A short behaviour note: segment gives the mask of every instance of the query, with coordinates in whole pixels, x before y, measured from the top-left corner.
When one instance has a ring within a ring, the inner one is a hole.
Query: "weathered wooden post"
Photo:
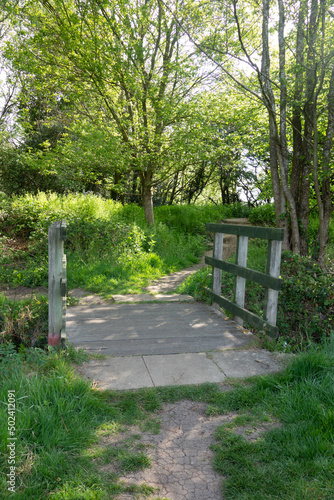
[[[282,246],[282,241],[269,240],[268,243],[267,266],[266,272],[267,274],[276,278],[279,278],[280,273],[280,269]],[[278,296],[279,291],[270,288],[266,288],[265,295],[264,320],[265,318],[271,325],[276,325],[277,316]]]
[[[215,259],[222,260],[223,258],[223,246],[224,234],[215,232],[214,235],[214,239],[213,256]],[[221,295],[222,270],[216,267],[213,267],[212,276],[212,284],[213,290],[217,295]],[[214,302],[212,306],[219,310],[220,306]]]
[[[248,236],[242,236],[237,236],[237,241],[236,264],[239,266],[247,267],[248,240]],[[240,307],[244,308],[245,299],[245,295],[246,279],[240,276],[235,275],[234,301]],[[243,320],[238,316],[234,316],[234,320],[238,325],[243,326]]]
[[[66,256],[64,253],[64,242],[66,238],[66,220],[54,222],[50,227],[48,233],[49,278],[49,286],[48,290],[49,306],[48,305],[49,315],[48,345],[64,347],[66,336]]]

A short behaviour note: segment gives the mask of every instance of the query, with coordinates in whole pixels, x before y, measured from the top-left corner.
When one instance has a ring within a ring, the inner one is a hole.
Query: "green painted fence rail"
[[[276,290],[280,290],[281,286],[281,279],[276,278],[264,273],[259,272],[254,270],[224,261],[219,260],[211,257],[206,257],[206,263],[211,266],[244,278],[257,283],[263,286]]]
[[[276,324],[277,314],[278,294],[281,287],[280,270],[282,243],[284,236],[284,229],[228,224],[214,224],[210,223],[206,225],[208,231],[214,233],[213,257],[206,257],[205,262],[213,268],[212,290],[207,289],[214,302],[215,307],[220,307],[232,313],[236,322],[242,326],[244,321],[259,330],[264,330],[273,337],[277,337],[277,329]],[[268,239],[268,249],[266,274],[247,268],[248,240],[250,238]],[[246,280],[255,282],[265,287],[265,302],[262,318],[244,308]],[[232,234],[237,236],[236,264],[232,264],[223,260],[223,246],[224,234]],[[227,271],[235,276],[233,301],[221,296],[222,271]]]

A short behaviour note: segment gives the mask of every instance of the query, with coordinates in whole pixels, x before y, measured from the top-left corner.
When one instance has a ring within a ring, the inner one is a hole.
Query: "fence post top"
[[[61,219],[63,220],[55,221],[49,226],[49,233],[55,229],[57,230],[58,228],[60,231],[60,237],[61,241],[65,241],[67,236],[67,224],[65,219]]]

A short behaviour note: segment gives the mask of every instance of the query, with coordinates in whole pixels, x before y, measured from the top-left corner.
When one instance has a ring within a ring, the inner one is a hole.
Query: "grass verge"
[[[253,500],[268,499],[332,499],[334,494],[334,358],[334,337],[323,348],[313,349],[297,358],[285,373],[274,376],[261,378],[249,386],[240,387],[226,397],[225,401],[212,408],[211,411],[237,410],[246,413],[248,427],[256,426],[260,420],[264,421],[274,417],[282,424],[265,433],[259,438],[253,441],[235,433],[233,426],[221,427],[217,432],[218,442],[215,446],[215,468],[228,478],[224,482],[224,498]]]
[[[147,412],[152,410],[152,398],[144,392],[137,396],[136,403],[130,396],[119,402],[109,394],[92,389],[88,383],[76,376],[70,362],[73,358],[77,359],[77,354],[71,348],[65,353],[52,352],[48,354],[38,349],[22,351],[18,354],[11,344],[0,348],[0,368],[2,379],[2,385],[0,391],[1,435],[0,498],[37,499],[45,497],[56,499],[110,499],[123,492],[147,493],[152,490],[146,486],[140,487],[126,486],[118,483],[117,475],[102,473],[101,467],[113,450],[103,451],[93,449],[102,434],[114,434],[119,432],[123,426],[143,422],[148,419]],[[135,446],[125,445],[114,458],[119,464],[118,471],[136,470],[148,465],[149,461],[141,449],[137,451]],[[14,491],[8,491],[10,466],[14,467],[15,484]],[[7,404],[10,393],[15,400],[15,412]],[[12,436],[7,435],[9,418],[16,423],[10,426]],[[14,444],[14,448],[9,448],[8,444]]]
[[[159,428],[156,412],[166,402],[175,402],[185,399],[207,403],[207,415],[237,412],[237,417],[231,424],[218,428],[216,436],[214,467],[223,475],[223,496],[227,499],[284,499],[330,499],[334,497],[334,337],[329,341],[297,357],[283,373],[235,382],[232,391],[223,391],[215,384],[158,388],[119,393],[93,390],[87,382],[77,377],[71,364],[79,355],[71,349],[61,354],[54,352],[48,354],[41,350],[26,350],[19,353],[11,346],[1,346],[0,361],[2,384],[0,391],[0,413],[1,457],[0,490],[2,498],[27,499],[47,498],[80,500],[117,498],[121,492],[144,498],[153,492],[148,485],[135,486],[122,484],[118,478],[127,471],[139,470],[150,465],[150,460],[137,437],[126,440],[119,446],[101,445],[101,439],[116,435],[131,425],[157,432]],[[8,428],[9,408],[7,404],[9,392],[15,395],[16,405],[15,438],[15,493],[8,491],[8,471],[10,455]],[[275,425],[254,440],[249,439],[255,427],[268,422]],[[104,464],[115,464],[112,472],[105,472]]]

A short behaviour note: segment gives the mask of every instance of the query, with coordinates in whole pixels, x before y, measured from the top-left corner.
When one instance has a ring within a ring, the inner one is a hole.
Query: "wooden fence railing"
[[[278,293],[281,287],[280,272],[281,252],[284,235],[283,229],[225,224],[215,224],[211,223],[206,225],[207,230],[214,233],[214,240],[213,257],[206,257],[205,262],[213,267],[212,290],[206,289],[213,298],[214,303],[233,314],[236,322],[241,325],[246,321],[257,329],[267,331],[273,338],[278,334],[276,325],[277,313]],[[250,237],[268,240],[267,268],[266,274],[247,268],[248,241]],[[252,281],[265,287],[265,304],[262,318],[244,308],[246,279]],[[236,265],[223,260],[223,242],[224,234],[232,234],[237,235]],[[235,275],[235,284],[233,300],[229,300],[221,296],[222,271],[226,271]]]
[[[66,289],[67,285],[66,276],[66,256],[64,253],[64,242],[66,239],[66,220],[54,222],[49,228],[48,235],[49,282],[48,292],[49,306],[49,315],[48,346],[59,346],[64,347],[66,336]]]

